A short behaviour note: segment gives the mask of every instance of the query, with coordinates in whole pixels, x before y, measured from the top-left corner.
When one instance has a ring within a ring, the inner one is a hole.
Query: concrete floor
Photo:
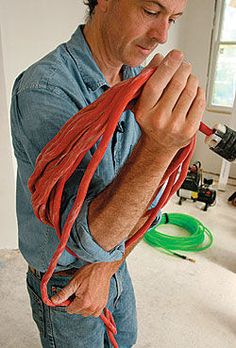
[[[140,243],[128,258],[129,269],[133,279],[137,300],[139,327],[139,336],[136,348],[227,348],[236,348],[236,342],[236,208],[227,203],[227,198],[235,191],[235,187],[229,186],[226,192],[218,192],[217,204],[206,212],[201,211],[199,203],[186,202],[181,206],[177,205],[178,199],[175,195],[165,208],[166,212],[179,212],[189,214],[202,221],[212,232],[214,236],[214,243],[211,248],[200,253],[190,253],[191,257],[196,258],[196,264],[167,255],[151,247],[144,242]],[[25,288],[24,275],[27,266],[17,250],[10,251],[2,250],[0,254],[0,306],[1,310],[0,321],[0,348],[39,348],[40,344],[36,328],[31,318],[29,303]]]

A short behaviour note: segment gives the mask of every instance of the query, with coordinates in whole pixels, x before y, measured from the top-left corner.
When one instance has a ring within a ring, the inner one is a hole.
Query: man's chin
[[[141,65],[145,65],[145,60],[146,62],[147,57],[139,57],[141,58],[136,57],[132,59],[127,59],[127,62],[124,64],[127,65],[133,68],[137,67]]]
[[[132,68],[135,68],[142,65],[144,66],[145,64],[145,60],[142,61],[136,64],[130,64],[128,65]]]

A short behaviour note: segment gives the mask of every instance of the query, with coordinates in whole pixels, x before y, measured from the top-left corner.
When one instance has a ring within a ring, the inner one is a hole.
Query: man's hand
[[[166,153],[172,153],[187,145],[198,130],[203,113],[205,109],[205,95],[203,90],[199,86],[199,82],[197,77],[191,74],[192,68],[190,64],[183,61],[183,54],[178,51],[172,51],[161,61],[160,57],[156,58],[158,67],[156,71],[147,82],[139,99],[134,109],[135,117],[141,128],[143,137],[150,150],[160,150]]]
[[[57,305],[67,300],[70,296],[75,296],[71,303],[67,308],[67,312],[71,314],[79,314],[85,317],[90,316],[99,317],[106,305],[108,300],[109,290],[110,284],[110,280],[112,276],[116,271],[118,267],[112,267],[112,263],[96,263],[87,265],[79,269],[69,283],[69,284],[51,298],[52,302]]]
[[[127,247],[121,260],[112,262],[105,262],[90,264],[79,269],[75,274],[69,284],[51,298],[52,302],[57,305],[59,305],[74,295],[76,297],[67,308],[67,312],[71,314],[80,314],[85,317],[90,316],[99,317],[108,302],[108,298],[110,285],[110,280],[113,274],[117,272],[119,268],[129,254],[142,238],[142,236],[131,245]],[[142,216],[131,232],[129,237],[133,236],[146,221],[148,217]]]

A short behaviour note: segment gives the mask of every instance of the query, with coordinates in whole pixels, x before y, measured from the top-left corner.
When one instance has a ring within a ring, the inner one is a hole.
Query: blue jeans
[[[41,277],[40,272],[36,275],[29,271],[27,272],[27,286],[30,298],[33,318],[38,327],[43,348],[108,348],[112,347],[109,341],[104,324],[100,318],[89,317],[85,317],[75,314],[68,314],[63,307],[48,307],[42,302],[40,288]],[[129,274],[125,262],[119,270],[111,279],[109,297],[107,305],[108,309],[112,312],[117,328],[118,333],[115,337],[120,348],[130,348],[135,344],[137,336],[137,330],[136,307],[133,288]],[[65,286],[72,277],[53,276],[49,282],[48,287],[49,298],[57,291]]]

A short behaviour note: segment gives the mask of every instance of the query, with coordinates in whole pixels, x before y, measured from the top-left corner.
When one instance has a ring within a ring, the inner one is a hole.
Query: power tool
[[[195,202],[197,201],[205,203],[204,211],[207,211],[208,207],[214,205],[216,200],[216,191],[210,187],[213,183],[213,179],[208,177],[203,178],[201,166],[201,163],[198,161],[190,165],[186,178],[180,188],[177,192],[178,197],[180,197],[179,202],[180,206],[184,200],[189,199],[193,200]]]

